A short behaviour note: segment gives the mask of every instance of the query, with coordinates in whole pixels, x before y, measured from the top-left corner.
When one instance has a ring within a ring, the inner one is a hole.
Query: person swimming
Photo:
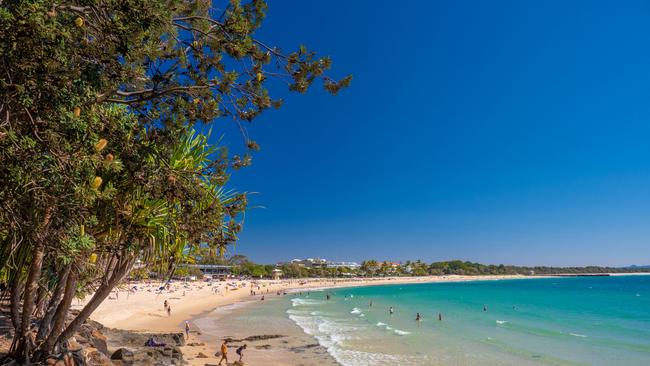
[[[369,307],[372,307],[373,303],[371,300],[369,303]]]
[[[483,311],[486,312],[487,312],[487,307],[485,304],[483,307]]]

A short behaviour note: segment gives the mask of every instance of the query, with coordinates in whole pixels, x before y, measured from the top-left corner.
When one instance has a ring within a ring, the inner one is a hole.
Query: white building
[[[327,267],[327,260],[318,258],[308,258],[306,259],[295,259],[291,260],[290,264],[296,264],[302,267],[311,268],[323,268]]]
[[[327,265],[328,268],[343,268],[358,269],[362,266],[361,265],[355,262],[346,262],[342,261],[344,262],[328,262]]]

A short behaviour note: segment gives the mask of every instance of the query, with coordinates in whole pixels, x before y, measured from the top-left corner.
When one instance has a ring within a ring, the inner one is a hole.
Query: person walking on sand
[[[185,333],[187,338],[189,338],[190,328],[189,322],[187,321],[185,321]]]
[[[172,306],[168,305],[167,310],[168,317],[171,316],[171,307]]]
[[[227,345],[228,341],[226,340],[224,340],[221,346],[221,358],[218,364],[218,365],[222,365],[221,364],[224,359],[226,362],[226,366],[228,363],[227,354],[228,350]]]
[[[236,351],[237,355],[239,355],[239,360],[238,360],[241,364],[243,357],[243,352],[247,347],[247,345],[245,344],[239,347],[238,347]]]
[[[164,302],[164,309],[167,310],[168,306],[168,302],[166,299]]]

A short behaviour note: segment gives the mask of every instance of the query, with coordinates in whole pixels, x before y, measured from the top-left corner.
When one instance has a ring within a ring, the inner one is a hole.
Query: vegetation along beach
[[[650,12],[645,2],[580,1],[440,1],[120,0],[0,0],[0,365],[89,366],[341,365],[346,366],[417,365],[463,366],[506,365],[650,365],[650,144],[650,67]]]

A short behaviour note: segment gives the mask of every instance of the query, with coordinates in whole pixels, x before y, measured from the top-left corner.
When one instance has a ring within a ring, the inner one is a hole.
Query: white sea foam
[[[386,324],[382,322],[379,322],[375,325],[379,327],[386,326]]]
[[[583,338],[587,338],[587,336],[582,334],[573,333],[569,333],[571,336]]]
[[[318,305],[322,303],[322,301],[312,299],[298,298],[293,298],[292,300],[291,298],[292,306],[296,307],[297,306],[301,306]]]
[[[508,323],[508,321],[502,320],[496,320],[496,323],[499,324],[499,325]]]
[[[340,364],[344,366],[368,366],[417,365],[428,364],[426,356],[409,356],[360,351],[353,350],[346,348],[346,341],[350,339],[358,339],[359,335],[362,335],[364,328],[357,325],[350,319],[337,319],[324,317],[323,315],[311,315],[312,312],[302,311],[294,309],[288,309],[287,313],[292,321],[302,328],[305,333],[315,337],[320,345],[327,349],[328,353]],[[406,335],[410,333],[399,330],[394,330],[395,334],[400,335]],[[386,329],[393,329],[386,326]],[[386,325],[380,322],[377,325],[381,324]]]
[[[355,307],[355,309],[354,307],[350,313],[353,314],[361,314],[361,310],[360,309]]]
[[[398,335],[403,336],[411,334],[410,332],[406,331],[398,330],[400,329],[396,329],[395,328],[394,333]]]

